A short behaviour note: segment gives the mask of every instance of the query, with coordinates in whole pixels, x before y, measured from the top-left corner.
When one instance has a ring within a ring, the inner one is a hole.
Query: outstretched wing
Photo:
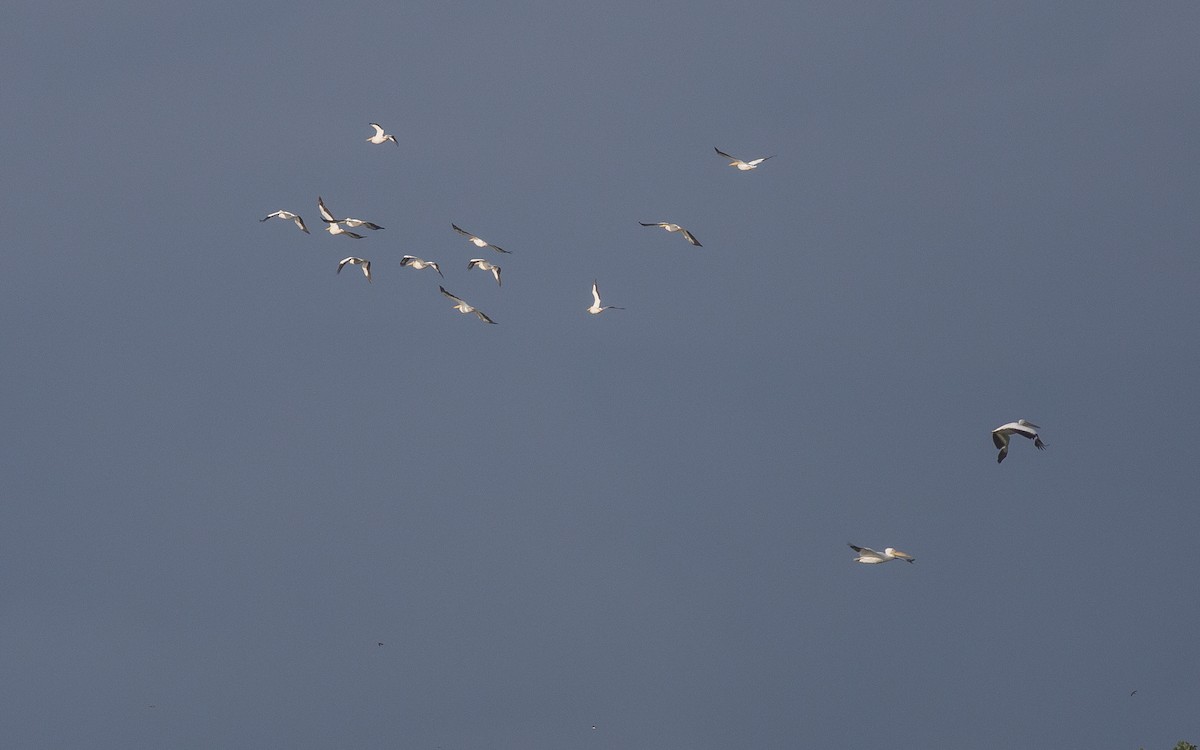
[[[336,220],[324,204],[323,198],[319,196],[318,199],[318,208],[323,220],[327,223],[336,223]]]
[[[462,299],[456,296],[444,289],[444,287],[439,286],[440,292],[444,295],[457,303],[466,304]]]

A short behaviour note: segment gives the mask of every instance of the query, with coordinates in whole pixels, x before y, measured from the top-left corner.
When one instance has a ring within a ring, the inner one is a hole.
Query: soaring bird
[[[910,563],[914,562],[915,558],[908,554],[897,550],[889,546],[881,553],[869,548],[861,547],[852,544],[848,544],[859,556],[855,558],[856,562],[867,564],[876,564],[885,563],[895,559],[902,559]]]
[[[280,210],[270,214],[259,221],[264,222],[272,218],[288,219],[292,220],[300,229],[306,233],[310,233],[304,223],[302,218],[298,215],[284,210]]]
[[[444,289],[444,287],[439,286],[441,293],[457,303],[453,307],[464,314],[473,313],[481,320],[490,324],[495,324],[495,321],[481,311],[475,308],[463,300]]]
[[[997,459],[998,463],[1002,462],[1008,454],[1010,438],[1013,434],[1034,440],[1035,447],[1040,450],[1044,450],[1046,446],[1039,436],[1037,431],[1040,427],[1024,419],[1020,419],[1015,422],[1007,423],[993,430],[992,435],[994,445],[1000,450]]]
[[[344,218],[340,222],[351,228],[362,227],[372,230],[376,230],[383,229],[383,227],[374,223],[355,218]]]
[[[342,235],[357,239],[363,238],[362,235],[343,229],[339,223],[335,222],[331,222],[326,225],[326,230],[332,235]]]
[[[659,227],[669,232],[679,232],[688,242],[697,247],[701,247],[701,245],[691,233],[680,225],[668,222],[660,222],[646,223],[638,221],[643,227]]]
[[[503,249],[496,245],[492,244],[452,223],[452,228],[458,233],[468,238],[471,243],[480,248],[489,247],[498,252],[511,254],[511,252]]]
[[[735,167],[741,171],[746,171],[756,169],[762,163],[773,156],[762,157],[748,162],[738,159],[713,147],[717,154],[731,160],[729,166]]]
[[[389,140],[398,146],[397,138],[394,135],[385,133],[383,128],[378,123],[370,123],[370,126],[376,131],[374,135],[366,140],[371,143],[376,144],[381,144]]]
[[[372,230],[378,230],[384,228],[374,223],[355,218],[335,218],[325,205],[322,198],[319,195],[318,202],[318,208],[323,221],[327,224],[344,224],[349,227],[358,227],[363,226]],[[334,234],[339,233],[329,230]]]
[[[605,310],[612,309],[626,309],[622,307],[610,306],[602,306],[598,289],[597,283],[595,280],[592,287],[593,304],[587,308],[587,312],[593,315],[599,314]]]
[[[431,268],[438,272],[440,276],[444,277],[437,263],[423,260],[414,256],[404,255],[400,262],[401,266],[410,266],[417,270],[421,270],[427,268]]]
[[[500,287],[501,283],[501,267],[495,265],[484,259],[471,259],[466,267],[470,270],[476,267],[484,271],[490,271]]]
[[[346,264],[359,265],[368,281],[371,282],[371,261],[360,258],[351,256],[340,261],[337,270],[338,275]]]

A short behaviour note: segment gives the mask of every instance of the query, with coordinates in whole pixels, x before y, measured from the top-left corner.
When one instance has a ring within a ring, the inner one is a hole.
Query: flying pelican
[[[1017,435],[1034,440],[1035,447],[1040,450],[1044,450],[1046,446],[1039,436],[1037,431],[1040,427],[1022,418],[1014,422],[1007,423],[993,430],[992,435],[994,445],[1000,450],[996,462],[1001,463],[1008,454],[1010,437],[1013,435]]]
[[[368,281],[371,282],[371,261],[360,258],[351,256],[340,261],[337,270],[338,275],[343,267],[348,264],[357,265],[361,266],[363,272]]]
[[[666,222],[645,223],[638,221],[643,227],[659,227],[669,232],[680,232],[685,239],[694,246],[701,247],[701,245],[689,231],[677,224]]]
[[[326,225],[326,230],[332,235],[344,235],[356,239],[360,239],[364,237],[359,234],[343,229],[339,223],[335,222],[331,222]]]
[[[902,559],[910,563],[914,562],[915,558],[908,554],[897,550],[891,547],[887,547],[882,553],[876,551],[869,548],[861,547],[851,544],[847,544],[859,555],[854,561],[866,564],[876,564],[885,563],[895,559]]]
[[[440,274],[438,275],[444,277],[437,263],[423,260],[409,255],[404,255],[400,262],[401,266],[411,266],[415,269],[420,270],[427,268],[432,268]]]
[[[477,267],[484,271],[491,271],[498,285],[501,286],[501,268],[491,263],[484,259],[471,259],[468,264],[468,271]]]
[[[264,222],[272,218],[288,219],[292,220],[300,229],[306,233],[310,233],[304,223],[302,218],[298,215],[284,210],[280,210],[268,215],[259,221]]]
[[[495,324],[495,321],[479,310],[473,307],[463,300],[452,294],[439,285],[441,293],[457,303],[453,307],[464,314],[473,313],[481,320],[490,324]]]
[[[383,128],[378,123],[370,123],[370,127],[374,128],[376,132],[374,135],[366,140],[371,143],[376,144],[381,144],[390,140],[396,145],[398,145],[397,138],[393,135],[385,133]]]
[[[371,230],[376,230],[383,229],[383,227],[374,223],[354,218],[346,218],[339,221],[349,227],[354,228],[361,226]]]
[[[622,307],[610,306],[602,306],[598,289],[597,282],[594,280],[592,288],[592,295],[594,300],[593,305],[587,308],[587,312],[593,315],[598,314],[608,309],[626,309]]]
[[[319,195],[318,202],[318,208],[323,221],[327,224],[344,224],[349,227],[357,227],[364,226],[369,229],[375,230],[384,228],[374,223],[355,218],[335,218],[325,205],[322,198]]]
[[[511,254],[511,252],[490,243],[477,236],[472,234],[452,223],[452,228],[458,233],[469,238],[471,243],[480,248],[489,247],[498,252]]]
[[[719,150],[713,147],[717,154],[726,158],[731,159],[729,166],[735,167],[740,171],[746,171],[756,169],[760,164],[773,156],[769,156],[760,158],[747,162],[739,159]]]

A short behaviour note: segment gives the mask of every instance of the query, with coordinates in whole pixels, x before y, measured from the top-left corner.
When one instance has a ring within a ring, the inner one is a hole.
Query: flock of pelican
[[[374,231],[385,229],[380,224],[353,217],[338,217],[326,205],[322,196],[318,196],[317,208],[326,230],[331,236],[342,236],[357,240],[364,239],[365,235],[350,230],[361,228]],[[511,252],[451,222],[452,230],[468,239],[469,243],[478,249],[489,249],[501,254],[511,254]],[[677,233],[691,245],[697,247],[703,246],[689,230],[673,222],[639,222],[640,226],[660,228],[671,233]],[[442,294],[455,301],[454,307],[464,314],[473,313],[485,323],[496,324],[493,319],[439,285]],[[476,269],[491,273],[498,287],[502,285],[501,267],[484,258],[471,258],[466,266],[468,270]],[[754,170],[773,156],[761,157],[748,161],[744,161],[715,148],[717,155],[730,160],[728,165],[742,171]],[[372,282],[371,260],[353,255],[342,259],[337,266],[338,275],[346,265],[356,265],[361,269],[368,283]],[[439,264],[406,254],[400,261],[400,265],[418,270],[430,268],[436,271],[441,278],[445,278]],[[387,133],[380,123],[368,123],[375,133],[365,141],[377,145],[389,142],[399,146],[396,135]],[[306,234],[310,233],[301,216],[291,211],[278,210],[261,219],[262,222],[275,218],[291,221]],[[592,284],[592,304],[584,309],[592,316],[609,310],[626,308],[601,304],[597,281]]]
[[[1031,440],[1039,451],[1047,447],[1038,434],[1039,426],[1023,419],[996,427],[992,432],[992,439],[998,451],[997,463],[1003,462],[1008,454],[1011,436],[1017,435]],[[338,218],[327,208],[322,197],[318,196],[317,208],[326,229],[333,236],[341,235],[354,239],[364,239],[363,235],[348,230],[355,227],[375,231],[384,228],[375,223],[352,217]],[[896,560],[913,563],[915,558],[907,553],[888,546],[881,553],[871,548],[848,544],[857,555],[853,561],[864,564],[880,564]],[[440,293],[454,302],[453,308],[464,314],[473,314],[484,323],[496,324],[491,317],[439,285]],[[640,226],[660,228],[671,233],[677,233],[694,247],[703,247],[694,235],[682,226],[671,222],[639,222]],[[744,171],[753,171],[773,156],[760,157],[747,162],[714,147],[717,155],[730,160],[728,166]],[[478,249],[489,249],[501,254],[512,253],[452,223],[452,230],[467,238],[469,243]],[[438,263],[406,254],[400,261],[401,267],[410,267],[416,270],[432,269],[445,278]],[[471,258],[466,267],[492,273],[497,285],[501,286],[501,267],[483,258]],[[608,310],[622,310],[626,308],[601,304],[598,281],[594,280],[591,289],[593,302],[585,311],[594,316]],[[347,265],[359,265],[368,283],[372,281],[370,260],[350,255],[338,263],[337,274]],[[291,221],[306,234],[310,233],[302,218],[291,211],[278,210],[259,220],[265,222],[273,218]],[[369,123],[376,133],[366,141],[376,145],[388,142],[399,145],[395,135],[389,134],[377,123]]]

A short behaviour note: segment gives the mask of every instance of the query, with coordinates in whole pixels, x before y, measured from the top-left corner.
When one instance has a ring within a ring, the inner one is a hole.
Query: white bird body
[[[491,271],[498,285],[501,286],[501,268],[484,259],[471,259],[467,265],[468,270],[475,268],[485,271]]]
[[[351,256],[340,261],[337,270],[338,275],[343,267],[348,264],[360,266],[369,283],[372,281],[371,276],[371,262],[362,258]]]
[[[622,307],[611,306],[602,306],[600,296],[598,290],[597,282],[595,280],[592,287],[593,305],[587,308],[587,312],[593,315],[599,314],[605,310],[612,309],[626,309]]]
[[[453,307],[464,314],[473,313],[481,320],[490,324],[495,324],[495,321],[481,311],[444,289],[444,287],[438,286],[441,293],[452,300],[456,303]]]
[[[902,559],[910,563],[914,562],[915,558],[908,554],[895,549],[891,547],[887,547],[882,553],[872,549],[849,544],[849,546],[859,555],[854,561],[865,564],[879,564],[889,562],[895,559]]]
[[[306,233],[310,233],[299,215],[284,210],[280,210],[270,214],[259,221],[264,222],[272,218],[278,218],[288,220],[293,220],[296,225]]]
[[[740,171],[746,171],[755,169],[761,164],[773,156],[763,157],[746,162],[719,150],[713,147],[717,154],[731,160],[729,166],[735,167]]]
[[[423,260],[413,256],[405,255],[400,262],[401,266],[410,266],[418,270],[422,270],[426,268],[431,268],[438,272],[440,276],[444,277],[437,263]]]
[[[511,254],[511,252],[503,249],[463,229],[452,223],[452,228],[461,235],[468,237],[469,241],[477,247],[482,248],[491,248],[496,251],[502,253]]]
[[[1046,447],[1037,431],[1040,427],[1024,419],[1020,419],[1015,422],[1007,423],[993,430],[992,435],[994,444],[999,450],[996,463],[1002,462],[1008,454],[1010,439],[1014,434],[1033,440],[1036,448],[1043,451]]]
[[[669,232],[678,232],[691,244],[698,247],[702,246],[691,233],[680,225],[668,222],[657,222],[647,223],[638,221],[643,227],[659,227]]]
[[[371,143],[376,144],[381,144],[390,141],[397,145],[398,145],[397,139],[394,135],[385,133],[383,128],[378,123],[370,123],[370,126],[376,131],[374,135],[366,140]]]

